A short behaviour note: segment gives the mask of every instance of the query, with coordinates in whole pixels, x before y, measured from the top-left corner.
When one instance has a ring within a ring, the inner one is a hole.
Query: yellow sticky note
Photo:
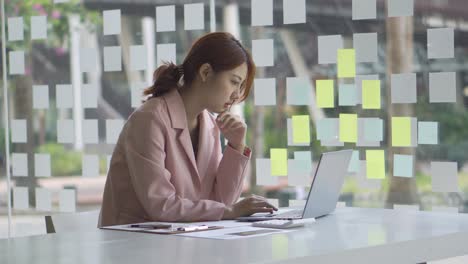
[[[381,93],[380,80],[363,80],[362,83],[362,105],[363,109],[380,109],[381,107]]]
[[[303,143],[310,143],[310,119],[308,115],[300,115],[296,116],[292,116],[293,135],[293,142],[294,144]]]
[[[345,142],[356,143],[357,141],[357,115],[355,114],[340,114],[339,117],[339,141],[341,142]]]
[[[411,118],[409,117],[392,117],[392,130],[391,128],[392,136],[392,146],[399,147],[410,147],[411,145]]]
[[[334,106],[334,80],[317,80],[316,83],[316,101],[317,107],[322,108],[333,108]]]
[[[366,150],[366,170],[367,178],[372,179],[384,179],[385,177],[385,157],[384,150]]]
[[[338,49],[337,60],[338,79],[339,78],[353,78],[356,76],[356,72],[355,49]]]
[[[278,149],[272,148],[270,150],[271,168],[271,172],[272,176],[287,176],[288,166],[288,164],[287,149]]]

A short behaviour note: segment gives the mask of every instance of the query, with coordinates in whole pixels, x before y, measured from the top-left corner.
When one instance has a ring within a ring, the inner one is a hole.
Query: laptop
[[[280,213],[257,213],[250,216],[239,217],[235,220],[248,222],[278,219],[288,220],[310,218],[317,218],[328,214],[334,211],[348,170],[348,166],[352,155],[353,150],[343,150],[339,151],[322,153],[319,160],[310,188],[307,200],[304,208]]]

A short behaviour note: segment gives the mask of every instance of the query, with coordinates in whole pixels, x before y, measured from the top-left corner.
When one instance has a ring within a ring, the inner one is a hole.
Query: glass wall
[[[142,104],[142,89],[151,84],[154,70],[166,59],[180,64],[194,40],[210,31],[230,31],[251,51],[257,66],[257,75],[249,99],[231,110],[244,118],[248,126],[247,144],[252,148],[253,154],[242,196],[253,193],[265,196],[280,206],[303,206],[320,153],[342,149],[355,149],[338,206],[369,207],[468,213],[468,173],[467,169],[468,129],[468,76],[466,72],[468,15],[460,0],[453,0],[441,5],[439,1],[418,0],[412,1],[371,0],[367,1],[246,0],[150,1],[48,0],[10,1],[4,2],[6,15],[2,24],[5,34],[2,39],[2,99],[1,116],[0,237],[45,234],[44,215],[99,210],[110,157],[121,129],[129,115]]]

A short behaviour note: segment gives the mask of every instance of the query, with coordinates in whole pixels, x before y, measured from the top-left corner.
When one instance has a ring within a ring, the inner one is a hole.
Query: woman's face
[[[207,89],[206,88],[207,93],[206,97],[207,109],[208,111],[216,113],[220,113],[226,111],[233,104],[238,103],[241,96],[241,92],[244,88],[243,89],[248,70],[247,65],[248,64],[244,63],[239,66],[231,70],[224,71],[217,73],[212,74],[211,78],[208,78]]]

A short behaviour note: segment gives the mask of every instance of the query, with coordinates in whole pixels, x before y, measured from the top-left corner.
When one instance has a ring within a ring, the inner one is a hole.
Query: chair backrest
[[[94,211],[90,211],[77,213],[70,213],[45,216],[45,220],[46,228],[47,233],[60,233],[67,232],[93,230],[97,228],[99,216],[99,210]]]

